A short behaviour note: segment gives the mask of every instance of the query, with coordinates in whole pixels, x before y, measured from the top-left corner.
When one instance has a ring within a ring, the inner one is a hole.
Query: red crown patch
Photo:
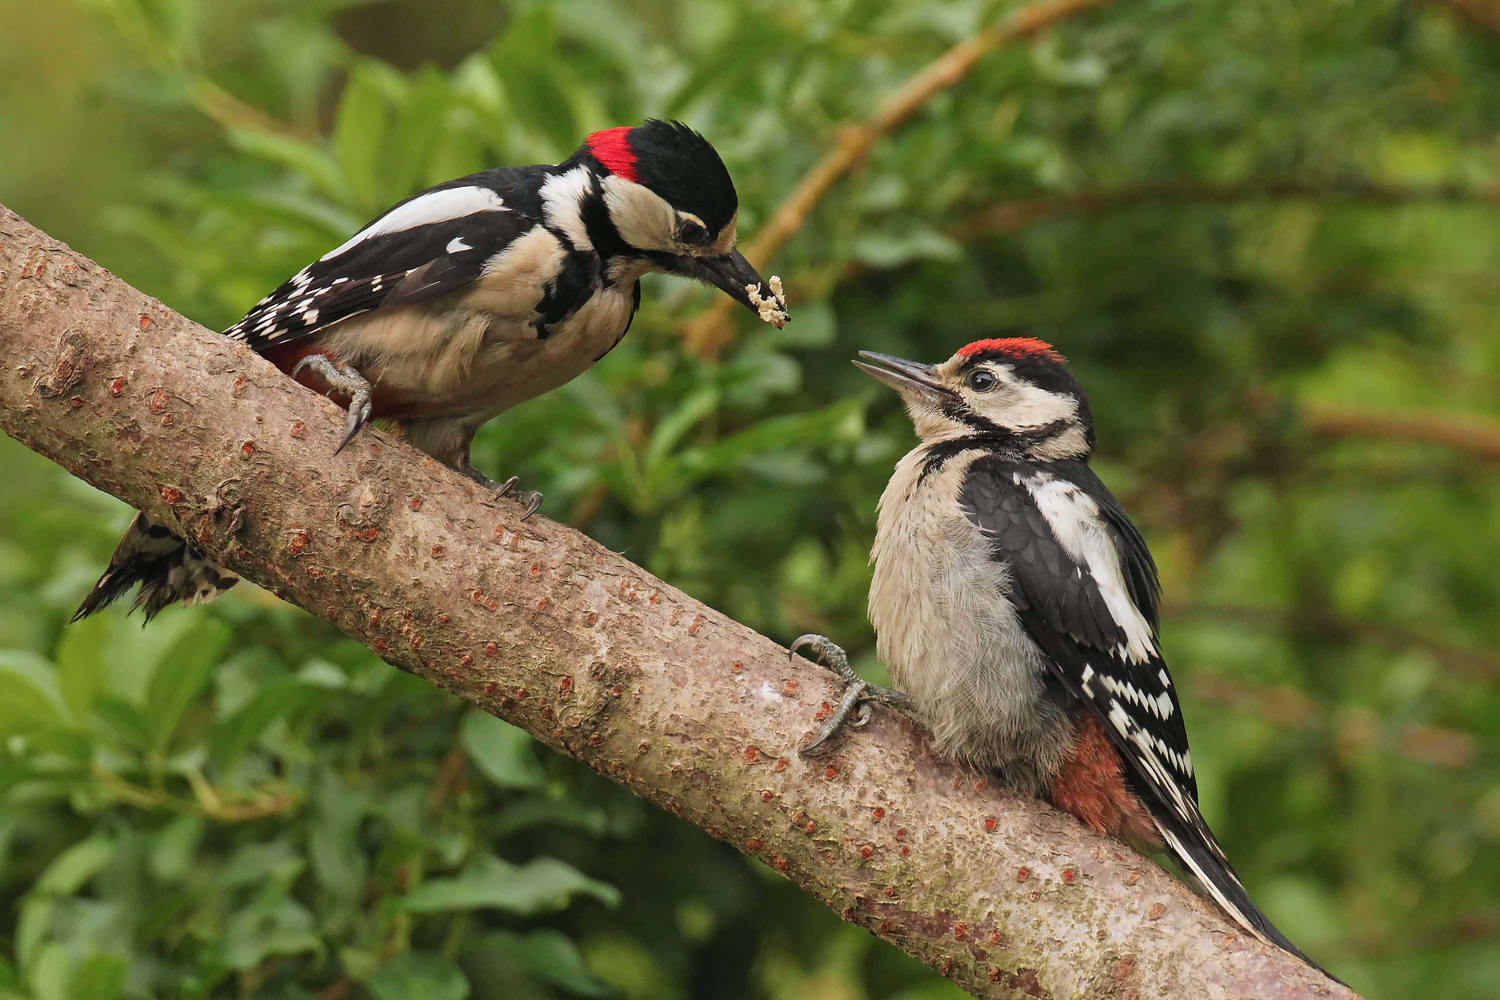
[[[1016,358],[1029,357],[1039,357],[1059,363],[1064,360],[1050,344],[1035,338],[1003,338],[976,341],[962,347],[955,353],[965,357],[971,357],[979,354],[998,353]]]
[[[637,181],[636,166],[636,157],[627,140],[627,134],[632,130],[633,126],[621,126],[594,132],[587,137],[586,144],[594,156],[613,174],[629,181]]]

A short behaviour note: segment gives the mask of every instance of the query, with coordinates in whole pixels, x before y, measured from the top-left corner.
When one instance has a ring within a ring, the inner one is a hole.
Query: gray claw
[[[305,366],[321,375],[331,388],[338,390],[349,397],[348,411],[349,415],[345,434],[334,454],[341,453],[369,418],[372,410],[373,400],[372,385],[352,366],[341,366],[323,354],[311,354],[303,357],[295,364],[290,374],[294,379]]]
[[[517,476],[513,476],[503,483],[495,482],[470,465],[465,465],[456,470],[468,478],[493,491],[498,498],[508,496],[526,508],[520,520],[526,520],[535,513],[543,501],[543,496],[540,492],[518,489],[517,485],[519,480]]]
[[[351,399],[345,435],[334,453],[340,453],[350,442],[368,419],[372,410],[372,394],[368,387],[356,391]]]
[[[519,502],[524,504],[526,509],[521,518],[524,521],[534,514],[539,508],[543,501],[543,496],[540,492],[522,490],[515,493],[515,499]]]
[[[789,647],[789,656],[803,646],[811,647],[820,662],[824,663],[846,681],[847,686],[843,695],[814,739],[798,752],[801,757],[815,757],[826,752],[827,744],[847,725],[857,729],[867,725],[872,717],[871,701],[880,701],[898,708],[910,702],[908,696],[901,692],[873,685],[859,677],[849,665],[846,652],[826,637],[815,634],[806,634],[798,637]]]

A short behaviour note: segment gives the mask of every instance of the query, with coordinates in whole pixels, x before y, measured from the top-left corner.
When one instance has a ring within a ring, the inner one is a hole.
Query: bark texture
[[[831,675],[660,581],[577,532],[539,516],[522,523],[519,510],[379,431],[367,430],[335,457],[344,411],[286,378],[248,349],[195,325],[0,207],[0,427],[97,487],[180,528],[248,579],[334,623],[386,659],[518,726],[771,866],[837,911],[983,997],[1348,998],[1354,994],[1241,932],[1149,861],[1039,803],[1006,795],[977,776],[929,754],[915,725],[887,712],[814,765],[796,757],[820,708],[837,694]]]

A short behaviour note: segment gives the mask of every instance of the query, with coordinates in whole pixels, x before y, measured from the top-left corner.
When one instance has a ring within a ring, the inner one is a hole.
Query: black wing
[[[1155,565],[1139,533],[1108,489],[1082,461],[1061,461],[1042,466],[981,457],[969,467],[959,500],[968,516],[991,538],[996,558],[1009,566],[1011,594],[1022,624],[1048,658],[1058,678],[1098,716],[1126,766],[1134,789],[1150,810],[1170,849],[1236,921],[1253,933],[1306,960],[1251,901],[1198,809],[1196,785],[1180,705],[1157,644],[1159,586]]]
[[[246,342],[258,352],[304,337],[342,320],[375,309],[426,301],[460,288],[482,276],[487,261],[535,224],[534,207],[518,194],[527,188],[515,182],[522,171],[490,171],[442,184],[403,201],[369,223],[345,243],[302,270],[259,302],[246,316],[225,331],[226,336]]]
[[[1107,489],[1082,462],[1052,462],[1047,468],[981,457],[968,470],[960,501],[970,517],[992,540],[997,557],[1009,563],[1013,601],[1029,634],[1048,655],[1067,689],[1081,696],[1098,714],[1123,752],[1151,771],[1167,768],[1160,780],[1196,799],[1196,786],[1179,704],[1156,643],[1158,586],[1155,566],[1142,539]]]

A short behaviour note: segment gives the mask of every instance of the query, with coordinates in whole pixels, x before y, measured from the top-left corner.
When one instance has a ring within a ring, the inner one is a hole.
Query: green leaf
[[[406,101],[391,130],[389,146],[392,194],[402,198],[406,193],[450,178],[433,176],[428,169],[431,160],[443,147],[443,134],[450,126],[450,111],[456,100],[452,84],[446,76],[432,67],[425,67],[413,80]]]
[[[73,967],[68,977],[67,997],[71,1000],[116,1000],[123,993],[128,967],[128,959],[119,955],[96,953],[89,955]]]
[[[523,865],[514,865],[487,854],[479,858],[457,877],[428,880],[404,899],[405,910],[414,913],[428,913],[487,908],[494,908],[525,915],[562,909],[577,895],[591,896],[609,906],[618,905],[620,892],[612,886],[589,878],[567,864],[554,858],[537,858]]]
[[[49,864],[35,884],[34,893],[55,895],[70,895],[76,893],[114,858],[117,850],[117,843],[100,835],[73,845],[61,853]]]
[[[318,954],[323,951],[323,943],[315,933],[312,916],[307,909],[295,901],[279,897],[276,890],[264,890],[256,905],[233,914],[225,923],[221,939],[224,960],[233,968],[243,970],[257,966],[266,958],[273,955]]]
[[[14,935],[14,949],[18,965],[23,973],[29,974],[39,960],[57,908],[56,897],[31,895],[22,900],[19,907]]]
[[[206,822],[201,816],[181,816],[172,820],[157,831],[153,838],[148,859],[151,873],[161,880],[172,881],[180,880],[189,874],[205,830]]]
[[[345,86],[338,110],[332,141],[339,163],[356,205],[367,215],[373,215],[385,206],[380,196],[379,173],[388,118],[388,102],[370,64],[362,63],[350,76]]]
[[[764,325],[755,329],[761,341],[778,348],[807,350],[830,347],[835,341],[838,333],[837,317],[831,304],[825,300],[796,304],[795,321],[787,323],[782,329]]]
[[[241,152],[285,167],[304,177],[330,197],[344,205],[351,201],[351,189],[336,159],[318,146],[296,139],[270,133],[245,129],[230,129],[227,134],[230,143]]]
[[[541,786],[546,777],[533,752],[535,742],[529,734],[484,712],[472,710],[463,719],[461,736],[463,747],[479,769],[493,782],[502,788],[527,789]]]
[[[950,237],[929,228],[915,227],[900,233],[867,233],[856,240],[851,247],[851,254],[858,261],[878,269],[892,269],[916,260],[956,261],[962,259],[964,251],[961,245]]]
[[[104,652],[115,623],[114,619],[103,615],[93,615],[64,629],[55,653],[58,686],[61,696],[75,719],[81,720],[87,717],[98,694],[104,689],[105,681]]]
[[[47,942],[38,949],[27,971],[27,978],[32,988],[35,1000],[70,1000],[69,980],[74,960],[68,949],[56,942]]]
[[[228,626],[210,619],[206,619],[183,635],[164,651],[147,688],[146,707],[152,749],[159,753],[165,753],[184,713],[204,689],[220,656],[231,636]]]
[[[375,1000],[464,1000],[470,993],[469,983],[453,959],[431,952],[408,952],[394,957],[377,968],[364,983]]]
[[[707,386],[689,395],[658,423],[654,429],[645,452],[645,463],[648,469],[655,467],[667,458],[672,448],[692,427],[712,414],[719,404],[719,393],[716,387]]]
[[[112,739],[130,748],[141,750],[147,750],[152,744],[151,725],[143,711],[135,705],[109,694],[102,694],[95,702],[94,710],[97,734]]]
[[[574,119],[573,109],[564,92],[563,80],[555,65],[559,55],[553,17],[545,4],[530,7],[512,22],[500,43],[493,48],[490,63],[502,81],[513,119],[552,141],[559,153],[577,141],[578,127]]]
[[[331,700],[334,688],[317,677],[279,677],[258,690],[250,700],[236,711],[216,724],[210,736],[210,746],[221,767],[233,768],[272,724],[281,719],[292,720],[302,713]],[[338,674],[340,684],[345,683],[343,676]],[[337,670],[324,664],[328,670]]]
[[[39,728],[58,727],[65,725],[67,710],[58,688],[57,677],[50,663],[37,654],[20,651],[0,651],[0,689],[5,693],[0,699],[0,736],[26,733]]]
[[[596,836],[603,835],[609,828],[609,817],[602,809],[588,806],[572,798],[559,799],[536,797],[529,797],[520,801],[508,804],[500,811],[495,823],[494,832],[497,837],[502,837],[533,826],[547,824],[579,829]]]
[[[609,995],[610,989],[591,974],[575,943],[559,930],[547,929],[523,935],[509,931],[498,931],[481,936],[473,949],[500,958],[544,981],[579,995],[592,997]]]
[[[348,785],[331,769],[324,769],[317,777],[316,810],[311,828],[308,851],[313,871],[319,882],[338,899],[352,903],[364,887],[368,874],[367,858],[358,841],[359,825],[368,811],[370,797],[364,789]]]

